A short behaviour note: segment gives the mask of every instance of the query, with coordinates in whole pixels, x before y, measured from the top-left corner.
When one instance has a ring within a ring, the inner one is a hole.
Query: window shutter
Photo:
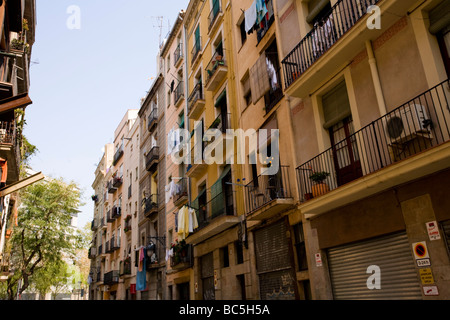
[[[329,92],[322,97],[322,101],[324,117],[325,122],[323,126],[326,129],[328,129],[340,121],[351,115],[350,105],[347,91],[345,81],[343,81],[334,88]]]
[[[253,105],[270,90],[270,86],[269,77],[267,70],[266,56],[264,52],[259,58],[255,64],[250,70],[250,81],[252,93],[252,99]]]

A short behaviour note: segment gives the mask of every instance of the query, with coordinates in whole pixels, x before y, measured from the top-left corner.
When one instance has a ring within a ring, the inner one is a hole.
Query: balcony
[[[98,226],[99,226],[98,223],[97,219],[93,219],[91,223],[91,230],[93,231],[97,230]]]
[[[113,285],[119,283],[119,270],[115,270],[104,274],[104,279],[103,283],[106,285]]]
[[[99,219],[99,228],[104,229],[106,229],[107,228],[106,219],[107,218],[103,217]]]
[[[173,247],[173,252],[174,252],[172,257],[170,257],[170,265],[173,270],[180,271],[185,269],[190,268],[193,266],[194,259],[193,258],[193,246],[188,244],[183,243],[179,243]]]
[[[114,235],[112,238],[111,236],[110,245],[110,252],[113,252],[120,249],[120,237],[118,238],[117,239]]]
[[[175,107],[178,107],[184,99],[184,82],[182,81],[180,81],[175,89],[174,94],[174,103]]]
[[[221,17],[223,16],[221,2],[221,0],[213,0],[212,4],[212,8],[208,17],[208,35],[212,35],[220,24]]]
[[[114,186],[114,181],[113,179],[108,182],[107,187],[108,193],[112,194],[116,192],[118,189],[118,188]]]
[[[91,247],[88,251],[88,258],[90,259],[94,259],[97,255],[97,248],[93,247]]]
[[[150,172],[154,172],[159,162],[159,147],[157,146],[155,146],[147,153],[146,158],[146,170]]]
[[[328,15],[315,25],[311,30],[282,61],[284,71],[285,93],[291,96],[303,98],[316,88],[328,75],[333,74],[344,64],[348,63],[355,55],[364,50],[366,41],[376,39],[402,17],[407,15],[410,5],[409,1],[389,0],[368,0],[364,1],[356,0],[339,0],[334,5]],[[378,4],[382,12],[396,12],[395,15],[382,15],[382,29],[368,29],[365,18],[368,6]]]
[[[153,214],[158,212],[158,195],[156,194],[152,194],[151,196],[145,199],[144,200],[145,206],[144,211],[144,215],[147,217]]]
[[[177,47],[174,52],[174,64],[175,68],[178,68],[183,60],[183,44],[180,42],[177,46]]]
[[[182,207],[188,200],[188,199],[187,178],[182,178],[176,185],[176,189],[177,191],[173,198],[174,205],[178,207]]]
[[[96,273],[96,275],[95,282],[98,283],[102,283],[103,281],[103,279],[102,274],[100,270],[99,269]]]
[[[207,141],[201,141],[196,144],[191,150],[190,155],[188,155],[190,158],[190,164],[187,165],[187,169],[186,176],[190,178],[196,178],[202,175],[205,171],[207,167],[207,165],[203,160],[203,154],[205,149],[207,145]],[[195,141],[191,140],[191,144]]]
[[[127,233],[131,231],[132,229],[132,217],[131,215],[127,215],[127,216],[124,221],[124,232]]]
[[[112,253],[112,246],[109,240],[105,242],[104,250],[105,254],[109,254]]]
[[[273,175],[267,175],[261,174],[254,180],[245,186],[246,204],[246,212],[248,220],[265,220],[270,218],[277,214],[293,207],[295,202],[290,189],[289,167],[280,165],[277,173]]]
[[[21,159],[20,151],[21,149],[21,138],[17,129],[15,121],[11,120],[12,121],[0,121],[0,158],[7,159],[8,171],[6,185],[9,185],[19,180],[19,170]]]
[[[221,84],[227,76],[228,68],[225,60],[222,54],[216,52],[208,64],[205,70],[206,80],[206,85],[205,87],[207,91],[215,91]]]
[[[114,153],[113,165],[116,165],[119,160],[120,160],[124,153],[124,147],[123,142],[120,147],[116,150],[115,155]]]
[[[191,60],[191,67],[194,67],[196,63],[199,59],[201,55],[202,46],[201,41],[201,37],[198,37],[197,40],[195,40],[193,48],[191,52],[192,59]]]
[[[121,176],[119,177],[114,177],[113,180],[113,187],[117,188],[120,187],[123,183],[123,177]]]
[[[127,275],[131,275],[131,269],[132,265],[131,262],[131,258],[129,257],[122,261],[120,261],[120,275],[121,277]]]
[[[147,124],[148,123],[147,127],[149,132],[151,133],[156,126],[158,122],[158,110],[157,108],[153,108],[153,109],[149,115]]]
[[[235,207],[233,202],[227,202],[227,198],[223,192],[221,192],[213,198],[207,203],[202,203],[197,199],[193,201],[192,206],[196,211],[198,223],[199,227],[191,234],[186,239],[186,243],[194,245],[200,243],[213,236],[218,234],[223,231],[234,226],[240,222],[240,218],[235,215]]]
[[[120,217],[121,215],[121,207],[119,206],[114,206],[111,211],[111,218],[115,220],[116,219]]]
[[[194,88],[188,99],[188,117],[193,120],[198,120],[203,111],[203,110],[205,106],[205,101],[202,84],[200,81]]]
[[[108,223],[111,223],[115,221],[115,219],[116,219],[112,213],[112,209],[107,212],[107,216],[106,219]]]
[[[312,209],[317,215],[327,209],[319,206],[316,197],[322,203],[331,206],[341,206],[395,186],[447,168],[450,161],[448,153],[450,134],[450,106],[449,80],[446,80],[369,124],[315,157],[296,168],[300,199],[306,212]]]
[[[0,64],[0,100],[5,99],[28,92],[29,87],[28,70],[29,60],[28,62],[29,57],[23,48],[23,45],[17,44],[19,45],[10,44],[10,53],[2,53],[0,56],[1,63]]]

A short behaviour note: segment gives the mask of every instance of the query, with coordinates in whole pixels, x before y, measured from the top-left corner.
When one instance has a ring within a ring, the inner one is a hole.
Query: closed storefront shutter
[[[255,231],[256,256],[257,272],[259,277],[260,291],[260,296],[262,300],[291,300],[295,299],[295,286],[296,284],[294,271],[290,257],[288,240],[286,236],[287,228],[284,221],[280,221],[265,228]]]
[[[329,268],[334,297],[337,300],[357,300],[368,299],[372,300],[381,299],[422,299],[421,288],[415,266],[411,248],[406,233],[400,233],[384,237],[334,248],[328,251]],[[369,266],[378,266],[380,271],[380,289],[369,289],[367,283],[373,272],[368,272]]]

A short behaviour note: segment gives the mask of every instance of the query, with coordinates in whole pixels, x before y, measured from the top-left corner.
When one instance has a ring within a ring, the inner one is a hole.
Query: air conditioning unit
[[[419,136],[425,137],[430,139],[432,138],[431,127],[431,121],[427,114],[426,109],[423,105],[417,104],[412,105],[408,105],[384,117],[383,122],[387,139],[389,144],[404,143]]]

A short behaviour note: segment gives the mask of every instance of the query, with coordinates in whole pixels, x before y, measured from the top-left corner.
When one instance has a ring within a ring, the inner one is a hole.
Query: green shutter
[[[231,165],[227,165],[224,169],[221,175],[214,185],[211,188],[211,200],[212,218],[216,217],[223,213],[225,209],[225,201],[223,189],[223,178],[229,173],[231,169]]]
[[[200,50],[200,24],[195,31],[195,47],[198,49],[196,50]]]

